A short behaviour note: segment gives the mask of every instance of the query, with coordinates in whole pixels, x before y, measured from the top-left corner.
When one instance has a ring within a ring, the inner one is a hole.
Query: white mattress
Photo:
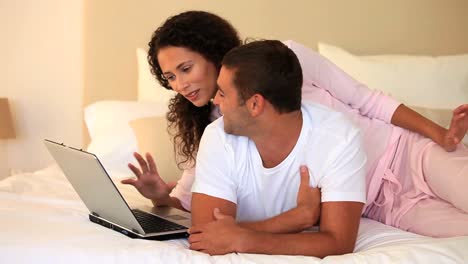
[[[136,263],[301,263],[448,263],[468,263],[468,237],[459,237],[443,239],[430,238],[402,231],[368,219],[362,219],[356,246],[355,253],[341,256],[333,256],[322,259],[300,256],[277,256],[250,254],[230,254],[222,256],[212,256],[189,250],[187,240],[181,239],[162,242],[132,239],[113,231],[92,223],[88,219],[88,211],[59,169],[54,165],[34,173],[15,175],[0,181],[0,223],[1,227],[0,246],[0,263]],[[150,202],[143,198],[130,186],[126,186],[116,183],[131,206],[150,205]]]

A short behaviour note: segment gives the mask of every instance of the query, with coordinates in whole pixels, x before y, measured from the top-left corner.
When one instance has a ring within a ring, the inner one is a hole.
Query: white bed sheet
[[[0,181],[0,223],[1,227],[0,246],[0,263],[138,263],[286,263],[396,263],[468,263],[468,236],[443,239],[430,238],[402,231],[368,219],[362,219],[356,246],[355,253],[341,256],[333,256],[322,259],[302,256],[276,256],[252,254],[230,254],[223,256],[212,256],[189,250],[187,239],[180,239],[162,242],[132,239],[113,231],[92,223],[88,219],[88,211],[57,166],[53,165],[45,169],[32,173],[15,175]],[[150,205],[150,202],[143,198],[130,186],[126,186],[116,183],[131,206]]]

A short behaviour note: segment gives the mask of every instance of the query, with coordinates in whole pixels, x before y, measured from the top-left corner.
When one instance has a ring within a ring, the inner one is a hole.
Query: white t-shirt
[[[303,124],[298,141],[288,157],[274,168],[264,168],[258,151],[253,141],[246,137],[232,135],[224,133],[224,125],[222,117],[210,124],[206,129],[202,137],[197,158],[196,175],[192,191],[227,200],[237,204],[237,221],[254,221],[270,218],[295,207],[300,180],[299,166],[307,165],[311,174],[310,186],[320,186],[322,194],[322,202],[339,201],[349,201],[366,202],[365,179],[365,169],[366,157],[363,151],[359,131],[341,113],[333,111],[321,105],[309,103],[302,103]]]

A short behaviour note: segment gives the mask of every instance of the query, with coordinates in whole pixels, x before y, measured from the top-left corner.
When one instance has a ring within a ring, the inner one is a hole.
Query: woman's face
[[[171,46],[160,49],[157,58],[164,76],[173,90],[182,95],[198,107],[204,106],[214,97],[217,90],[216,82],[218,75],[215,65],[211,62],[205,59],[202,55],[187,48]]]

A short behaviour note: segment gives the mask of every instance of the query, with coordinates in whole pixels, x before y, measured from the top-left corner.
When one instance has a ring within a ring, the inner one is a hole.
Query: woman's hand
[[[135,174],[136,178],[124,179],[120,183],[133,185],[143,196],[147,198],[152,200],[155,205],[169,205],[170,201],[170,197],[169,194],[174,187],[175,187],[176,183],[172,183],[168,184],[162,179],[158,173],[153,157],[148,153],[146,153],[146,160],[138,153],[134,152],[134,156],[140,165],[140,169],[130,163],[128,165],[131,171]]]
[[[468,130],[468,104],[464,104],[456,108],[453,112],[451,123],[449,129],[445,133],[443,137],[442,143],[442,147],[447,151],[452,151],[456,150],[457,144],[461,142]]]
[[[402,104],[400,104],[393,114],[391,122],[392,124],[420,134],[431,139],[447,151],[454,151],[465,135],[468,130],[468,104],[461,105],[454,110],[449,130],[444,128],[411,109]]]

